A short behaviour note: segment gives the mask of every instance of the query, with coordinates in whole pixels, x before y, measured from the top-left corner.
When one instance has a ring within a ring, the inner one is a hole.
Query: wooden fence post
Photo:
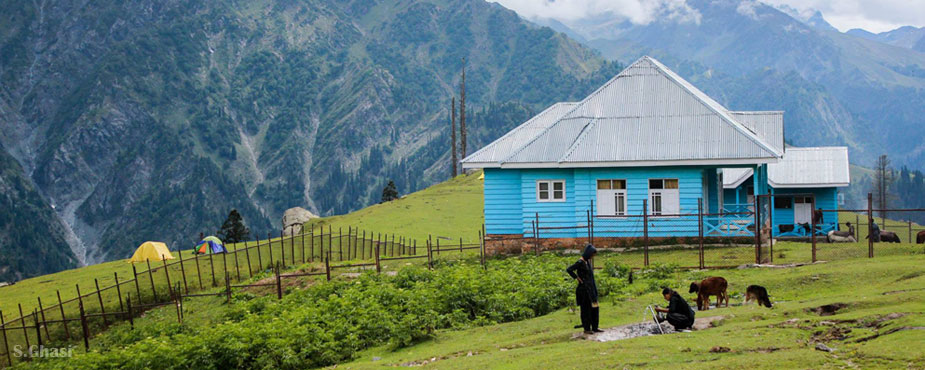
[[[313,262],[314,260],[314,239],[315,235],[314,230],[314,225],[311,225],[310,234],[310,247],[309,262]]]
[[[304,264],[306,263],[305,252],[305,242],[304,244],[305,239],[305,235],[304,230],[303,231],[302,229],[301,237],[300,242],[301,240],[301,251],[302,263]],[[303,228],[304,229],[304,225]]]
[[[170,277],[168,269],[167,260],[166,262],[165,256],[162,255],[163,267],[165,271],[165,273],[168,289],[168,291],[172,297],[173,293],[173,286]]]
[[[754,197],[755,237],[755,264],[760,264],[761,263],[760,259],[761,237],[760,207],[760,196],[756,196]]]
[[[86,351],[89,351],[89,329],[82,300],[81,298],[79,301],[79,311],[82,330],[83,338],[84,343]]]
[[[29,341],[28,334],[24,318],[24,316],[21,304],[18,304],[19,311],[20,317],[20,322],[23,332],[26,344],[26,348],[30,348],[31,346]],[[80,294],[78,289],[78,291],[78,297]]]
[[[41,315],[42,319],[42,323],[45,329],[45,333],[46,337],[51,342],[51,338],[48,329],[46,318],[45,318],[43,305],[40,297],[37,297],[38,304],[39,308],[39,312]]]
[[[816,219],[815,215],[816,211],[815,194],[811,198],[811,208],[812,212],[811,223],[811,232],[812,254],[812,261],[814,264],[817,260],[817,254],[816,223]]]
[[[252,277],[253,276],[253,272],[249,254],[249,245],[248,247],[247,242],[245,239],[244,244],[245,256],[247,261],[247,265],[248,277]]]
[[[855,240],[860,240],[859,237],[859,231],[860,227],[859,222],[859,214],[856,213],[855,233],[854,238],[855,236]]]
[[[13,365],[11,354],[9,349],[9,345],[5,327],[6,323],[3,316],[2,310],[0,310],[0,331],[2,331],[2,335],[4,344],[4,347],[8,363],[8,367]]]
[[[379,244],[377,243],[375,250],[375,259],[376,269],[377,273],[381,273],[381,269],[380,252]]]
[[[66,340],[70,341],[71,337],[70,336],[68,324],[63,307],[63,305],[59,290],[56,290],[56,294],[58,299],[58,304],[62,319],[62,322],[64,326],[66,336]]]
[[[37,337],[37,343],[40,349],[43,345],[41,333],[41,329],[38,318],[38,314],[34,308],[33,313],[33,319]]]
[[[432,240],[430,235],[428,235],[427,244],[428,269],[433,269],[433,259],[432,248],[431,244]]]
[[[216,276],[214,266],[214,256],[213,258],[214,253],[210,252],[211,253],[208,253],[210,265],[211,277],[212,283],[212,287],[216,287],[217,285],[215,277]]]
[[[177,294],[173,295],[174,304],[177,316],[178,321],[179,322],[177,323],[182,325],[182,309],[181,305],[182,293],[180,293],[179,282],[176,288]],[[173,290],[173,288],[170,289]]]
[[[94,279],[96,290],[98,296],[98,300],[104,324],[104,327],[108,327],[108,320],[105,313],[105,309],[101,295],[101,291],[99,287],[98,279]]]
[[[262,255],[260,247],[260,243],[259,234],[257,237],[257,244],[256,248],[258,257],[258,268],[257,272],[259,272],[263,270],[262,257]]]
[[[484,244],[484,242],[483,235],[481,230],[482,229],[478,230],[479,238],[479,246],[480,262],[484,269],[485,265]]]
[[[279,262],[276,263],[275,270],[276,280],[277,296],[280,301],[282,298],[281,279]]]
[[[538,213],[539,212],[535,213],[534,234],[534,252],[536,256],[538,256],[540,247],[539,243],[539,234],[540,222],[538,217]]]
[[[154,302],[158,302],[159,300],[156,290],[155,285],[153,278],[153,273],[151,268],[150,261],[149,259],[146,259],[147,266],[147,270],[154,299]]]
[[[186,294],[190,294],[189,293],[186,276],[185,275],[185,270],[183,262],[183,254],[181,250],[178,250],[178,255],[180,256],[180,260],[181,276],[183,282],[184,290]]]
[[[909,243],[912,243],[912,221],[910,220],[906,222],[908,222],[908,237]]]
[[[116,284],[115,286],[117,291],[117,295],[119,300],[120,306],[120,312],[125,312],[125,310],[123,302],[123,298],[122,298],[120,285],[121,285],[118,280],[118,276],[117,272],[114,272],[114,277]]]
[[[297,265],[297,264],[294,251],[295,243],[295,237],[294,228],[291,228],[290,243],[290,245],[291,265]]]
[[[703,209],[702,198],[698,198],[698,228],[699,250],[699,268],[703,270],[705,266],[704,259],[705,261],[704,254],[703,216]]]
[[[357,259],[358,253],[358,246],[357,244],[359,240],[358,241],[359,232],[358,228],[354,228],[353,233],[354,233],[353,238],[353,255],[354,259]],[[362,260],[362,257],[358,258]]]
[[[873,258],[874,254],[874,249],[873,247],[874,243],[874,239],[872,234],[873,230],[872,201],[872,193],[868,193],[868,202],[867,213],[868,221],[867,219],[868,227],[868,237],[867,235],[869,251],[869,258]]]
[[[331,256],[330,249],[329,249],[327,258],[326,259],[323,255],[322,258],[325,263],[325,272],[327,281],[331,281],[330,262],[330,254]]]
[[[435,247],[437,256],[441,255],[440,254],[441,249],[440,246],[440,241],[439,236],[436,240],[436,243]]]
[[[240,270],[239,263],[239,254],[238,256],[239,251],[237,248],[234,253],[235,266],[236,276],[236,280],[239,281],[241,280]]]
[[[225,279],[225,283],[226,299],[226,303],[230,303],[231,299],[231,293],[230,278],[228,274],[226,272]]]
[[[131,298],[130,293],[128,293],[126,299],[128,316],[128,320],[129,320],[131,328],[134,329],[134,323],[133,310],[131,302]]]
[[[228,270],[227,265],[227,257],[228,251],[226,246],[224,253],[223,251],[222,255],[223,269],[223,273],[227,274]]]
[[[644,266],[648,267],[649,263],[649,257],[648,252],[649,247],[648,232],[648,207],[647,199],[643,199],[643,220],[644,252]]]
[[[361,241],[362,245],[360,248],[360,257],[361,259],[365,259],[366,253],[365,255],[366,243],[366,229],[365,231],[364,229],[363,234]]]
[[[272,249],[273,248],[272,243],[272,234],[269,233],[267,234],[268,238],[269,261],[271,268],[273,268],[277,265],[274,263]]]
[[[281,256],[281,268],[285,268],[286,267],[285,256],[285,240],[284,233],[281,229],[280,236]]]
[[[333,226],[329,225],[328,232],[328,248],[329,252],[333,250],[333,236],[332,227]],[[330,254],[332,254],[333,253],[329,253],[329,258],[327,259],[330,259]]]
[[[204,289],[202,281],[201,270],[199,259],[200,259],[200,255],[198,252],[194,252],[195,254],[195,260],[197,271],[198,280],[199,282],[200,290]]]
[[[140,303],[141,301],[141,295],[140,288],[137,271],[134,262],[132,264],[133,274],[133,278],[136,288],[136,293]]]

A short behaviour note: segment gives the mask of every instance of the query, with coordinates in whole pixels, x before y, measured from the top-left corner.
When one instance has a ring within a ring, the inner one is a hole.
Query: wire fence
[[[21,302],[16,317],[12,318],[6,312],[0,311],[0,367],[12,366],[15,362],[30,361],[31,349],[73,343],[81,343],[89,351],[91,336],[118,322],[128,321],[134,328],[134,319],[146,310],[164,306],[176,306],[177,320],[182,324],[184,299],[223,296],[230,300],[233,291],[239,289],[272,288],[280,299],[285,292],[282,282],[287,279],[317,276],[329,280],[339,272],[354,273],[369,269],[379,273],[388,272],[403,263],[418,261],[431,268],[442,260],[478,256],[482,264],[486,263],[481,231],[477,241],[430,237],[422,242],[402,236],[368,232],[350,227],[336,231],[329,227],[326,233],[323,228],[302,234],[244,242],[231,246],[226,253],[216,253],[188,255],[190,251],[175,251],[176,259],[141,263],[142,269],[132,264],[132,277],[121,277],[115,272],[112,285],[102,287],[98,278],[90,288],[75,284],[73,298],[63,299],[61,291],[56,291],[56,302],[44,302],[37,296],[38,306],[30,312],[23,312]],[[243,283],[256,277],[258,281],[247,284]],[[294,271],[284,273],[287,267]]]
[[[651,214],[646,200],[642,201],[637,214],[596,215],[593,202],[584,212],[584,222],[575,222],[573,218],[535,212],[526,227],[523,236],[487,236],[489,254],[501,251],[512,252],[511,248],[499,248],[499,242],[517,246],[520,252],[539,254],[546,250],[575,247],[587,243],[615,254],[622,263],[634,267],[644,267],[654,264],[673,264],[685,268],[718,268],[738,266],[745,264],[769,264],[810,263],[850,258],[919,253],[924,252],[917,244],[925,244],[925,228],[910,221],[914,216],[925,213],[925,209],[874,209],[870,203],[867,209],[825,209],[816,206],[816,197],[813,193],[801,194],[758,195],[751,206],[711,213],[704,211],[702,199],[697,201],[695,212],[662,213]],[[793,210],[775,208],[775,198],[796,198],[807,204],[805,220],[793,218]],[[871,239],[866,237],[873,230],[880,230],[880,236]],[[879,226],[875,214],[880,215]],[[852,234],[852,240],[843,237]]]

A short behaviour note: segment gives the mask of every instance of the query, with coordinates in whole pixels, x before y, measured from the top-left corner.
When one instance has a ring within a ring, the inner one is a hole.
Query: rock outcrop
[[[282,219],[282,224],[284,236],[288,236],[300,234],[304,223],[318,217],[320,217],[305,209],[300,207],[296,207],[285,210]]]

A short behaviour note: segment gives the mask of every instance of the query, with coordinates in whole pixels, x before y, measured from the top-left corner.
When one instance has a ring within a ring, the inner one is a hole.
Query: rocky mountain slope
[[[460,69],[467,67],[468,102],[474,117],[484,110],[486,120],[468,122],[474,133],[470,148],[498,134],[549,103],[581,97],[618,72],[619,67],[564,36],[523,21],[513,12],[481,0],[433,1],[396,0],[199,2],[182,0],[77,2],[43,0],[0,3],[0,140],[57,216],[20,221],[44,230],[57,224],[76,237],[70,243],[77,259],[89,263],[126,256],[144,240],[163,240],[175,248],[192,244],[200,232],[213,233],[231,208],[237,208],[253,231],[263,235],[277,228],[284,209],[300,205],[320,215],[345,212],[375,202],[384,183],[393,178],[402,194],[448,177],[448,99],[458,88]],[[488,110],[490,102],[511,102],[505,105]]]
[[[689,0],[685,3],[693,10],[683,17],[661,17],[647,24],[636,24],[605,15],[566,23],[538,20],[562,31],[577,34],[609,58],[627,60],[646,54],[657,56],[732,109],[786,109],[785,123],[788,140],[795,145],[849,145],[854,162],[869,165],[878,154],[887,153],[894,159],[894,163],[920,167],[925,160],[925,128],[920,117],[925,105],[925,54],[908,49],[837,32],[826,23],[819,13],[797,19],[782,10],[756,1],[706,0]]]

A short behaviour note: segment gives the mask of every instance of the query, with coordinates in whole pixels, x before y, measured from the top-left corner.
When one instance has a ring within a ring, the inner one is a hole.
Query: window
[[[537,202],[561,202],[565,201],[565,180],[539,180],[537,183]]]
[[[784,196],[775,196],[774,199],[774,208],[779,209],[792,209],[793,207],[792,202],[793,198]]]
[[[668,215],[675,215],[680,213],[679,200],[679,184],[678,179],[649,179],[649,211],[652,216]]]
[[[621,180],[601,179],[597,181],[597,215],[626,215],[626,180]]]

